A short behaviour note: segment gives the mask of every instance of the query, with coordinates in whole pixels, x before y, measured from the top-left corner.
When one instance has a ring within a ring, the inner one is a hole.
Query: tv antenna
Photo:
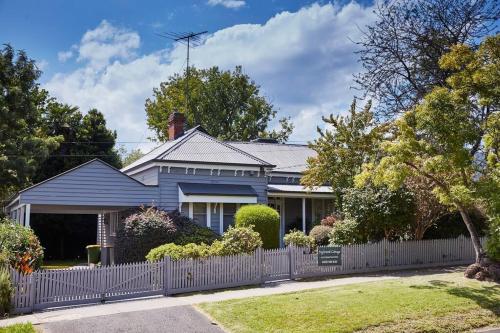
[[[186,111],[188,110],[189,104],[189,84],[190,72],[189,74],[190,69],[189,65],[190,57],[190,48],[199,46],[203,42],[202,35],[208,33],[208,31],[203,31],[199,32],[188,32],[178,33],[174,32],[158,33],[156,34],[164,38],[167,38],[180,43],[187,46],[186,65],[186,93],[185,91],[186,97]]]

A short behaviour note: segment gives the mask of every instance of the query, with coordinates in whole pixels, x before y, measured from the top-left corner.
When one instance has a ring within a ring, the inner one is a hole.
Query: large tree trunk
[[[456,205],[464,222],[470,234],[471,238],[474,248],[476,256],[475,262],[480,265],[483,264],[483,260],[486,258],[486,254],[482,246],[476,229],[472,222],[468,213],[466,209],[461,205]]]

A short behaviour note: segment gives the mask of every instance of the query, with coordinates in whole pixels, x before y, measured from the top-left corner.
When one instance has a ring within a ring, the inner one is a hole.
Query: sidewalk
[[[376,274],[366,274],[362,276],[332,277],[331,279],[275,282],[266,284],[262,286],[249,286],[248,288],[230,289],[218,291],[200,292],[167,297],[160,296],[156,297],[106,303],[101,304],[51,310],[0,320],[0,326],[5,326],[17,323],[31,322],[33,324],[40,324],[68,320],[73,320],[91,317],[95,317],[132,312],[158,309],[178,306],[191,305],[206,302],[215,302],[225,300],[294,292],[304,290],[331,287],[357,283],[370,282],[392,279],[397,279],[404,276],[435,274],[444,271],[440,269],[416,270]]]

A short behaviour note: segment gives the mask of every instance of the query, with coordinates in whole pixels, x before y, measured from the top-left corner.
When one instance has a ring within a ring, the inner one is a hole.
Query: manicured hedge
[[[240,227],[236,228],[230,227],[224,234],[221,240],[216,240],[211,245],[203,244],[195,244],[191,243],[183,245],[179,245],[171,243],[162,245],[151,250],[145,258],[149,261],[158,261],[168,256],[173,260],[189,258],[193,259],[211,256],[220,256],[241,254],[248,253],[252,253],[263,244],[258,233],[247,227]]]
[[[247,205],[240,208],[235,215],[235,225],[238,227],[248,227],[252,226],[253,229],[259,233],[263,243],[263,248],[270,249],[279,247],[279,235],[280,217],[276,210],[266,205],[262,205]]]

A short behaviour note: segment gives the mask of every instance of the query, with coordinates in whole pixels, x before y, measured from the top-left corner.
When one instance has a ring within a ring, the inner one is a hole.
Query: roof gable
[[[184,136],[172,141],[166,142],[130,165],[122,169],[122,171],[127,171],[146,163],[154,161],[164,161],[196,163],[240,165],[259,166],[267,166],[272,167],[273,165],[255,156],[210,136],[197,127],[187,132]]]

